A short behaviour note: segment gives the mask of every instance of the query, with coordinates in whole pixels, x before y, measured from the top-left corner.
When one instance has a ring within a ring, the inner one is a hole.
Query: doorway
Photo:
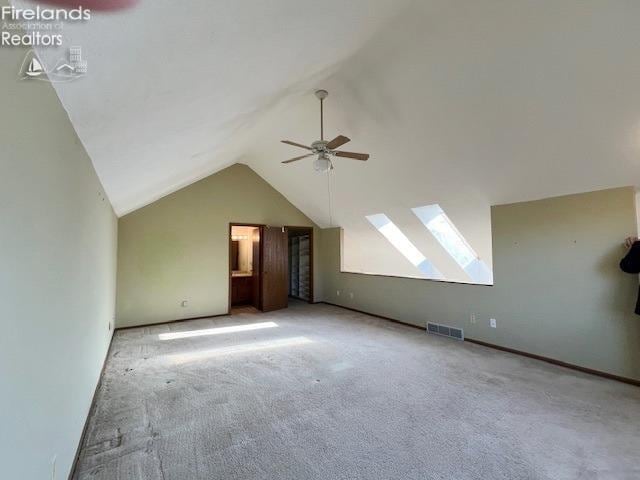
[[[287,227],[288,239],[289,286],[288,297],[312,303],[313,303],[313,228],[309,227],[292,227]]]
[[[252,307],[258,310],[262,310],[261,285],[261,239],[262,225],[232,224],[229,230],[229,314],[233,308],[242,307],[246,309]]]
[[[229,223],[229,301],[228,310],[230,314],[262,311],[267,312],[288,307],[290,297],[313,303],[313,229],[309,227],[296,227],[272,226],[257,224]]]

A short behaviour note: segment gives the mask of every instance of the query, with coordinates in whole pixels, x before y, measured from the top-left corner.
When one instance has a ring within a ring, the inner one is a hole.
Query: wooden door
[[[262,292],[261,283],[262,274],[261,253],[260,244],[262,235],[261,231],[262,227],[254,229],[252,240],[252,253],[253,263],[252,274],[253,278],[252,287],[252,305],[257,309],[262,310],[261,293]]]
[[[267,312],[288,307],[288,235],[286,230],[282,227],[272,227],[266,226],[263,230],[262,246],[263,250],[262,261],[262,270],[263,274],[262,289],[262,301],[263,311]]]

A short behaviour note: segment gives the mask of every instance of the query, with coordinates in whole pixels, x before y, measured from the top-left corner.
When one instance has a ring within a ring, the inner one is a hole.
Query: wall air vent
[[[453,338],[459,340],[464,340],[464,333],[463,329],[428,322],[427,325],[427,333]]]

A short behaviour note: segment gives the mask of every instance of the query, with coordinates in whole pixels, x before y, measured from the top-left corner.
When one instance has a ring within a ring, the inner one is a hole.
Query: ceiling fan
[[[286,164],[301,160],[315,155],[319,156],[314,162],[314,167],[316,171],[325,172],[334,168],[330,157],[335,156],[364,161],[368,160],[369,154],[349,152],[335,150],[351,140],[345,136],[339,135],[331,141],[324,141],[323,120],[323,101],[328,95],[327,90],[318,90],[314,93],[320,101],[320,127],[321,139],[312,143],[310,147],[302,144],[287,140],[283,140],[280,142],[312,151],[310,153],[281,162]]]

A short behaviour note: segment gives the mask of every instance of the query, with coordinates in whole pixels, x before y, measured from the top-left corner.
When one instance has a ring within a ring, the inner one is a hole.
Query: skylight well
[[[438,204],[434,204],[422,207],[412,208],[413,212],[447,252],[466,273],[473,282],[484,284],[493,284],[493,274],[486,264],[479,257]]]
[[[366,215],[367,220],[411,263],[415,267],[427,278],[440,280],[444,278],[442,274],[431,263],[415,246],[397,226],[384,214]]]

